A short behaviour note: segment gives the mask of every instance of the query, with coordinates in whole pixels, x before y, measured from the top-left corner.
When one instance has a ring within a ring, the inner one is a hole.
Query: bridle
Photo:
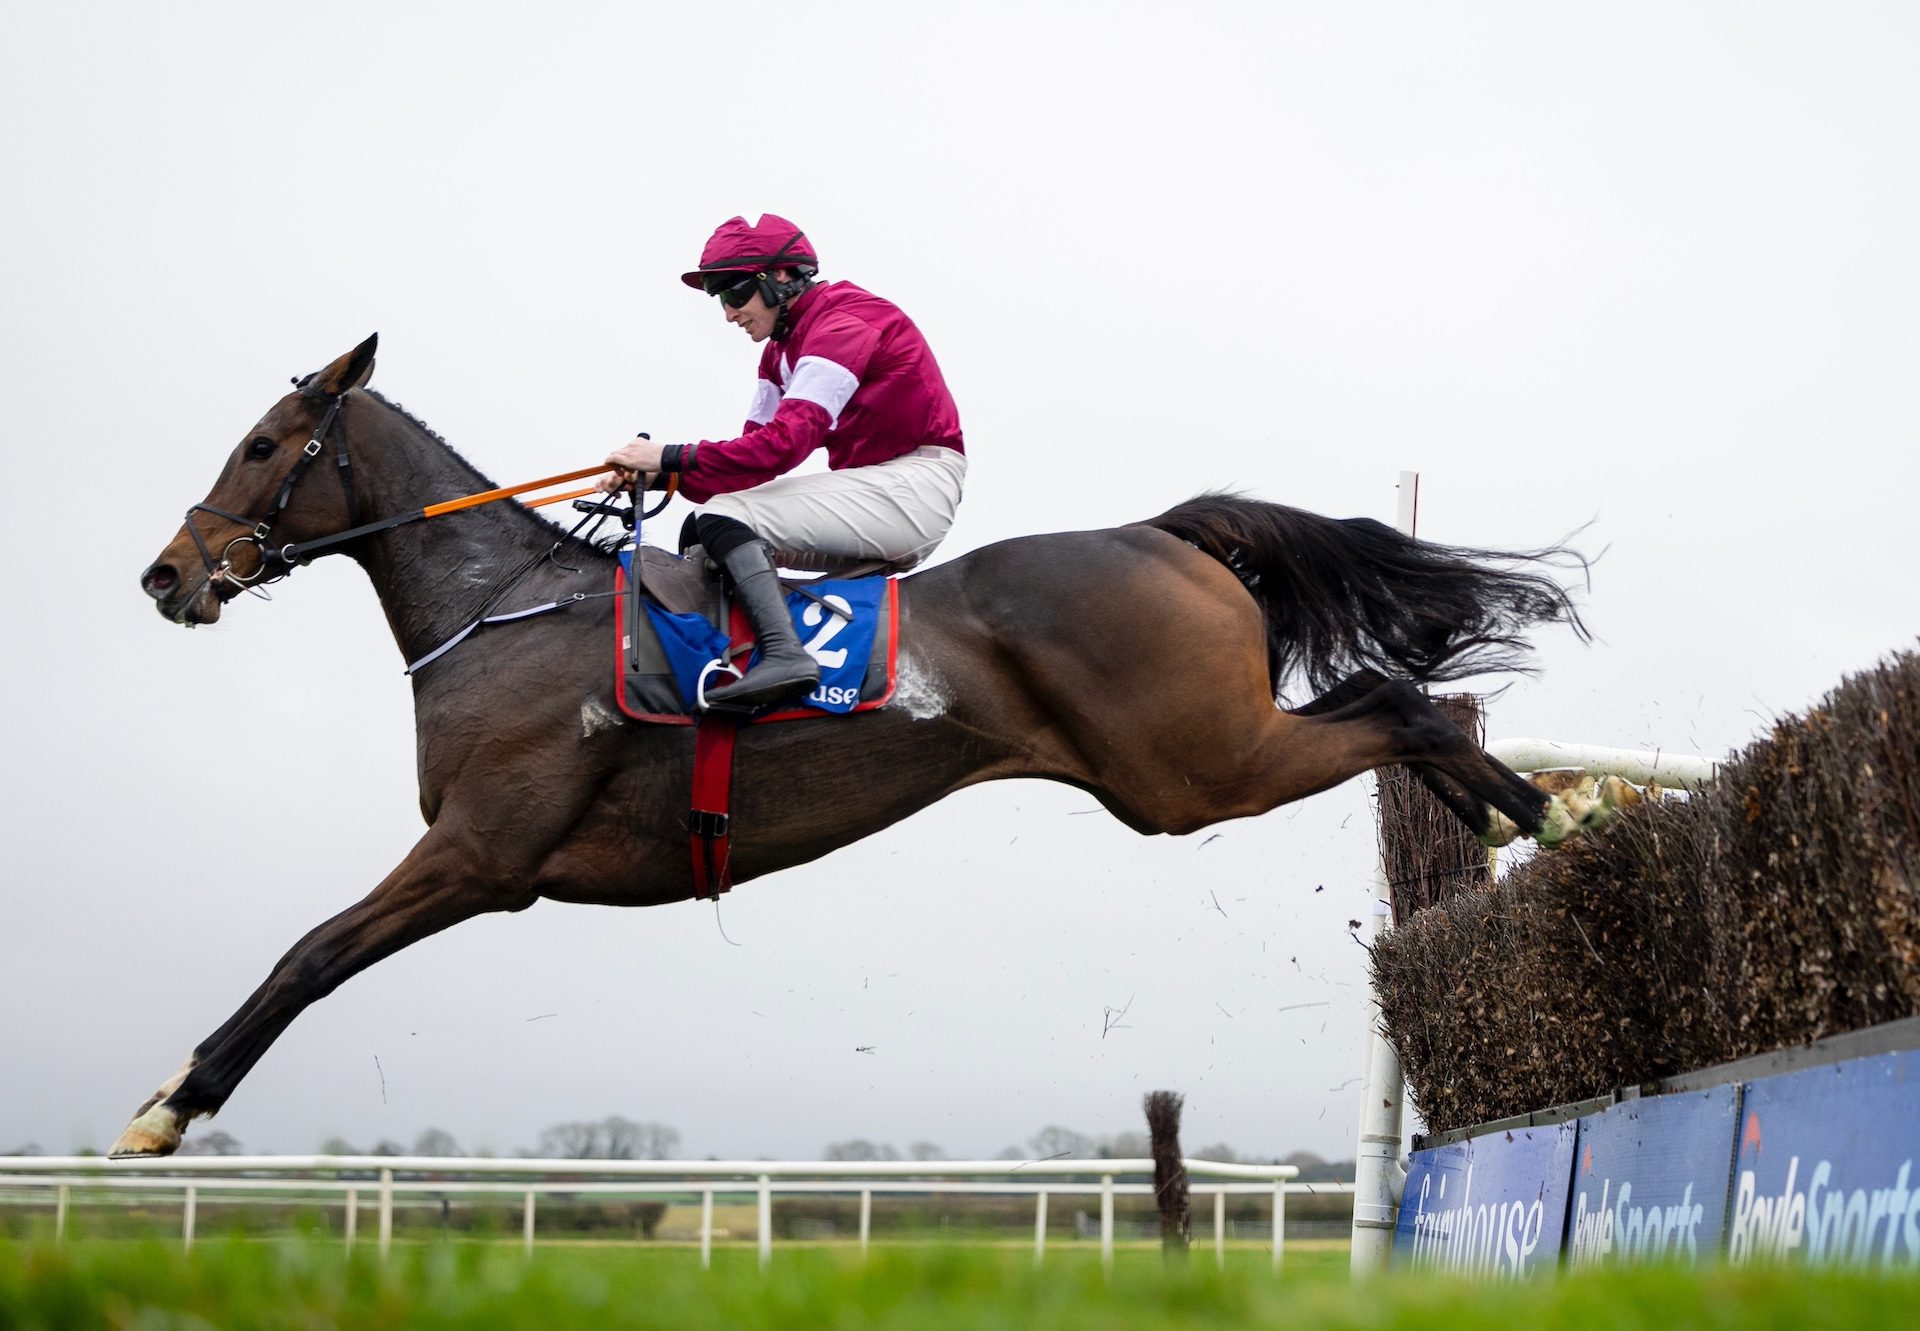
[[[286,510],[299,483],[323,450],[342,408],[345,393],[334,393],[313,433],[287,473],[263,517],[254,520],[204,502],[191,505],[185,516],[185,527],[197,547],[207,571],[208,581],[227,580],[247,589],[284,579],[299,561],[294,544],[275,551],[268,546],[272,528]],[[358,529],[358,506],[352,481],[350,456],[343,427],[336,442],[337,466],[346,503],[349,531],[324,539],[327,545],[365,533]],[[195,521],[195,513],[206,512],[251,530],[225,544],[217,560]],[[232,552],[240,546],[252,546],[258,552],[259,566],[249,575],[240,574],[232,565]]]
[[[347,529],[273,549],[269,543],[273,528],[288,506],[299,483],[326,446],[347,392],[332,393],[322,417],[278,488],[266,514],[257,521],[204,502],[191,505],[185,516],[185,529],[192,538],[207,571],[205,584],[223,580],[265,597],[264,585],[281,580],[325,550],[399,526],[456,512],[592,476],[606,469],[604,464],[510,486],[496,488],[408,510],[361,525],[344,424],[335,439],[336,459],[346,504]],[[626,509],[606,501],[581,502],[596,486],[525,501],[532,508],[569,500],[585,516],[550,548],[529,559],[490,587],[480,610],[464,628],[406,669],[409,675],[440,657],[482,626],[522,619],[612,593],[576,593],[542,605],[500,615],[491,614],[502,597],[542,560],[551,559],[564,543],[588,527],[587,540],[608,517],[619,518],[630,530],[637,545],[642,521],[657,515],[678,491],[678,474],[670,474],[658,503],[649,510],[635,496]],[[226,543],[217,559],[195,521],[195,513],[205,512],[250,530]],[[233,569],[232,551],[246,545],[258,552],[259,567],[247,575]]]

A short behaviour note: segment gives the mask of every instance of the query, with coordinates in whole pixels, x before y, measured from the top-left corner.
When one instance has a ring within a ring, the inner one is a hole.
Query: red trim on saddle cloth
[[[795,707],[752,718],[750,724],[803,720],[822,720],[874,710],[889,703],[897,688],[899,633],[899,580],[888,578],[886,611],[889,626],[887,650],[885,689],[879,696],[861,701],[848,713],[832,713],[805,706]],[[627,704],[623,642],[626,634],[625,613],[628,583],[624,569],[616,568],[614,605],[615,609],[613,690],[617,708],[628,718],[651,724],[694,726],[700,717],[681,713],[657,713],[633,711]],[[737,604],[731,607],[729,659],[737,662],[756,644],[749,625]]]
[[[689,821],[690,843],[695,899],[715,899],[732,887],[730,863],[730,800],[734,748],[740,724],[739,720],[710,713],[700,718],[695,728],[695,748]]]
[[[688,826],[695,899],[715,899],[732,888],[730,805],[734,750],[741,725],[804,719],[829,719],[837,714],[801,706],[746,720],[712,713],[696,716],[631,712],[626,706],[624,637],[627,579],[623,569],[615,569],[615,656],[614,689],[616,704],[624,714],[645,722],[694,727],[694,756]],[[887,593],[888,636],[885,691],[878,697],[860,702],[852,712],[869,711],[885,705],[896,691],[899,632],[898,581],[889,578]],[[750,624],[742,608],[735,602],[730,608],[728,659],[736,662],[749,653],[755,642]]]

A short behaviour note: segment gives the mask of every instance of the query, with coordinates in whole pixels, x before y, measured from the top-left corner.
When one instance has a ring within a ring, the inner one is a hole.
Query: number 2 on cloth
[[[824,669],[837,669],[846,665],[847,649],[843,647],[826,651],[825,646],[851,622],[852,610],[848,601],[837,595],[829,595],[822,598],[827,604],[841,613],[828,617],[822,605],[817,602],[809,602],[801,616],[802,627],[809,628],[819,626],[819,630],[803,647]],[[826,616],[826,623],[822,625],[822,618]]]

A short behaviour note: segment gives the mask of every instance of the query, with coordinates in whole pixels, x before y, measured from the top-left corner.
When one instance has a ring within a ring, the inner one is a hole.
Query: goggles
[[[723,305],[733,309],[742,309],[758,288],[760,274],[756,273],[725,272],[707,275],[702,279],[703,287],[707,294],[717,297]]]

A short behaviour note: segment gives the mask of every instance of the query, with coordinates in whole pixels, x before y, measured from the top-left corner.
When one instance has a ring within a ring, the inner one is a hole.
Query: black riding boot
[[[756,635],[761,658],[743,678],[706,691],[710,710],[748,712],[799,698],[813,691],[819,680],[818,662],[802,648],[793,628],[767,544],[755,539],[726,555],[722,563]]]

